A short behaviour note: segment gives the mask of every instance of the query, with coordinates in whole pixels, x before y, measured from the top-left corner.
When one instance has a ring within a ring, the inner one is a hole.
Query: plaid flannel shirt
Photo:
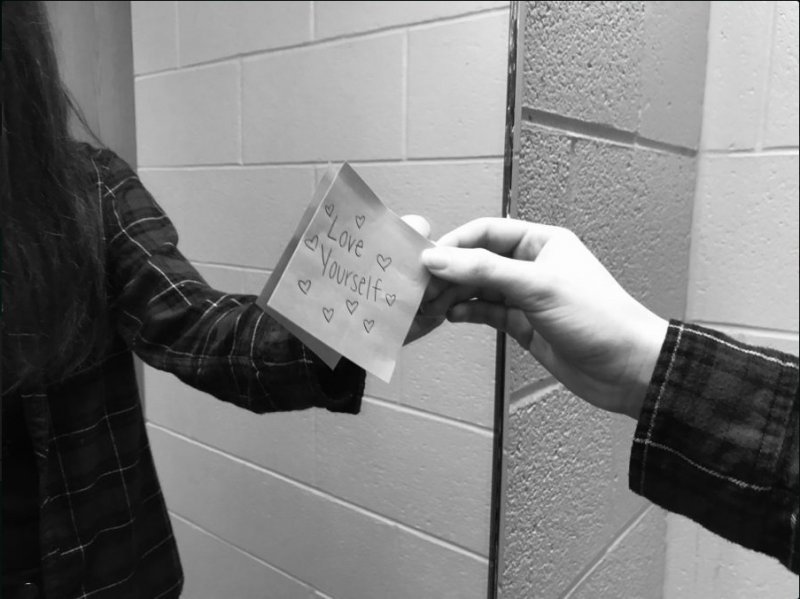
[[[738,544],[774,557],[798,574],[798,462],[800,458],[798,403],[798,357],[767,349],[748,346],[718,332],[672,320],[647,394],[634,438],[629,475],[629,488],[668,510],[689,517],[715,533]]]
[[[254,304],[255,296],[227,294],[212,289],[177,249],[178,236],[170,220],[143,186],[135,173],[110,151],[81,147],[90,154],[96,172],[97,200],[101,203],[104,220],[111,315],[116,339],[103,363],[59,385],[24,393],[25,420],[32,438],[39,473],[40,543],[45,596],[67,598],[179,597],[183,580],[178,553],[148,444],[131,349],[149,365],[172,373],[191,386],[256,413],[323,407],[335,412],[358,413],[366,374],[344,359],[333,372]]]

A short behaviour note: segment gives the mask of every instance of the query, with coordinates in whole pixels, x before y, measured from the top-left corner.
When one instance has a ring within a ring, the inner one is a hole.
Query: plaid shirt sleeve
[[[255,296],[228,294],[212,289],[177,248],[178,236],[172,223],[132,170],[110,151],[104,151],[93,161],[103,172],[98,174],[106,236],[111,308],[120,333],[131,348],[149,365],[172,373],[193,387],[256,413],[323,407],[336,412],[359,413],[366,373],[344,358],[333,372],[298,340],[255,305]]]
[[[716,534],[745,547],[771,555],[798,574],[798,436],[798,358],[772,350],[748,346],[720,333],[672,320],[641,413],[633,443],[629,475],[630,488],[664,508],[689,517]]]

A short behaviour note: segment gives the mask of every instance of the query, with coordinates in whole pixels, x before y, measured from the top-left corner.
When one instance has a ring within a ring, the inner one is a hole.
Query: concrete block
[[[180,235],[179,248],[192,260],[221,264],[248,266],[259,268],[272,268],[283,252],[314,191],[313,167],[234,168],[216,169],[175,169],[143,170],[142,175],[144,183],[170,216]]]
[[[390,1],[376,3],[370,2],[325,1],[315,4],[315,38],[321,39],[392,27],[402,26],[438,20],[490,9],[508,7],[509,1],[464,1],[442,2],[412,2]]]
[[[568,595],[568,599],[611,599],[621,597],[635,597],[639,599],[659,599],[663,598],[664,582],[664,566],[666,550],[665,535],[666,531],[665,516],[663,511],[654,507],[649,509],[633,528],[627,531],[614,544],[607,553],[573,592]]]
[[[800,103],[798,88],[800,84],[800,76],[798,72],[798,56],[800,23],[798,18],[799,6],[797,2],[785,1],[777,1],[775,9],[775,29],[771,54],[772,59],[766,120],[763,142],[764,147],[798,147],[798,107]]]
[[[358,172],[382,200],[398,215],[419,214],[428,220],[432,229],[431,239],[436,239],[455,228],[471,220],[486,216],[500,217],[502,208],[502,186],[503,166],[500,159],[450,163],[446,162],[427,163],[407,162],[391,164],[359,165],[355,167]]]
[[[767,49],[770,42],[772,19],[772,3],[762,2],[733,3],[728,2],[713,2],[711,8],[708,37],[708,58],[701,146],[705,149],[721,150],[755,148],[758,139],[765,93],[764,85],[768,70]]]
[[[552,375],[540,364],[534,359],[530,352],[523,348],[515,341],[509,338],[507,345],[507,368],[506,373],[509,379],[509,389],[512,396],[519,391],[552,379]]]
[[[421,534],[411,532],[388,519],[381,518],[304,486],[295,484],[176,437],[151,425],[149,433],[167,502],[175,513],[259,559],[314,587],[324,594],[333,597],[390,597],[398,599],[426,597],[481,599],[485,598],[488,570],[486,560]]]
[[[398,33],[254,58],[245,59],[243,74],[243,103],[244,157],[246,162],[292,162],[389,159],[401,157],[403,136],[402,35]]]
[[[240,27],[243,22],[243,1],[234,1],[178,2],[179,48],[182,65],[188,65],[236,55],[239,50]]]
[[[239,129],[239,66],[228,63],[184,71],[166,73],[138,81],[135,88],[137,142],[139,166],[177,166],[234,163],[239,159],[240,134]]]
[[[638,133],[644,137],[675,145],[694,149],[699,146],[702,123],[708,41],[709,1],[696,2],[646,2],[645,7],[644,55],[642,62],[642,106]]]
[[[271,273],[270,271],[252,270],[247,270],[243,271],[244,278],[243,289],[244,293],[255,295],[259,295],[266,283]]]
[[[798,590],[798,578],[774,558],[745,549],[709,532],[690,520],[671,513],[667,517],[667,545],[666,576],[663,599],[766,599],[795,597]]]
[[[423,414],[366,400],[358,418],[322,412],[316,414],[317,487],[323,490],[358,505],[488,557],[493,436],[491,431],[476,431]]]
[[[199,264],[194,264],[195,267],[208,284],[218,290],[230,293],[243,293],[244,275],[241,269],[234,267]]]
[[[609,125],[628,132],[636,130],[642,95],[640,74],[643,51],[645,2],[578,2],[549,1],[545,2],[528,2],[525,24],[523,106],[591,122]]]
[[[286,47],[306,42],[311,39],[311,2],[303,0],[265,1],[245,1],[243,15],[244,19],[240,34],[240,51],[245,52],[251,52]]]
[[[504,11],[450,24],[435,25],[410,31],[408,35],[408,89],[407,93],[408,157],[503,156],[508,52],[508,14]]]
[[[798,155],[772,156],[733,155],[729,156],[703,156],[700,163],[700,182],[695,210],[688,318],[704,321],[744,325],[793,332],[798,332],[799,301],[798,296]]]
[[[144,392],[148,420],[196,441],[292,478],[312,483],[314,479],[315,461],[314,411],[257,415],[202,393],[186,385],[170,374],[146,366],[144,380]]]
[[[552,131],[548,131],[528,125],[522,127],[519,167],[520,168],[516,218],[533,222],[564,226],[568,221],[567,215],[569,211],[569,180],[573,141],[566,135]]]
[[[171,521],[178,545],[185,577],[183,596],[196,599],[230,597],[241,599],[262,599],[266,597],[278,599],[314,599],[314,590],[248,554],[181,518],[172,516]]]
[[[135,75],[141,75],[156,71],[178,67],[178,52],[176,35],[177,3],[173,1],[132,1],[131,6],[131,27],[133,50],[133,63]]]
[[[387,384],[369,375],[367,381],[367,395],[391,401],[487,428],[493,428],[495,358],[495,332],[490,329],[464,324],[456,326],[444,325],[427,336],[402,349],[391,384]]]
[[[685,308],[695,176],[695,160],[677,155],[647,151],[576,138],[567,156],[567,138],[524,128],[520,188],[520,213],[528,220],[566,227],[574,231],[632,295],[663,316],[683,317]]]
[[[311,33],[310,18],[310,3],[297,1],[277,2],[210,1],[206,2],[179,2],[179,33],[181,63],[186,65],[221,59],[239,54],[296,45],[308,41]]]
[[[506,444],[508,480],[504,537],[505,543],[501,588],[503,599],[562,596],[574,581],[575,575],[586,567],[614,536],[616,529],[611,517],[617,496],[613,478],[614,469],[611,418],[560,388],[518,402],[510,411]]]

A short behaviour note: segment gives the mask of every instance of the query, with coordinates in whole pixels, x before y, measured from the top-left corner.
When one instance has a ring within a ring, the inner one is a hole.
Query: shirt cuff
[[[345,358],[341,358],[335,369],[332,369],[328,366],[307,347],[305,352],[309,362],[309,367],[312,383],[320,396],[324,398],[324,404],[320,406],[332,412],[352,414],[360,413],[365,386],[366,374],[364,370]]]
[[[795,546],[797,498],[796,435],[797,423],[797,358],[773,350],[748,346],[716,331],[673,320],[669,326],[655,370],[642,407],[632,447],[629,474],[629,488],[667,510],[689,517],[713,532],[745,547],[773,555],[788,565],[797,558],[788,551]],[[792,463],[787,463],[787,452],[793,453]]]

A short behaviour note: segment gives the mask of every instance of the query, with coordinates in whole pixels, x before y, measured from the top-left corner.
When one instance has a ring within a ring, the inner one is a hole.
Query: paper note
[[[386,382],[390,380],[397,357],[421,301],[429,276],[420,259],[423,249],[434,246],[385,206],[353,169],[346,163],[337,170],[329,168],[322,180],[290,243],[258,300],[260,306],[285,326],[332,368],[344,356]]]

